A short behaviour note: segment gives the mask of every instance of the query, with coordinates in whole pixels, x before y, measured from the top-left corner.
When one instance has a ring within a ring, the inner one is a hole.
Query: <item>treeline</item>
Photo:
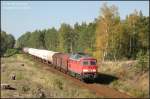
[[[15,43],[15,39],[13,35],[9,34],[8,35],[5,31],[1,31],[1,42],[0,55],[3,56],[4,54],[4,52],[5,54],[7,50],[8,51],[10,49],[14,48]]]
[[[21,48],[24,47],[31,47],[35,48],[46,49],[56,51],[71,53],[72,52],[82,51],[83,52],[88,51],[93,52],[95,47],[94,48],[95,38],[95,31],[96,23],[91,23],[87,24],[83,22],[84,23],[80,24],[76,23],[73,28],[68,24],[64,23],[60,25],[62,26],[57,31],[53,26],[53,28],[41,30],[37,30],[33,32],[28,32],[24,34],[19,38],[17,42],[17,46]]]
[[[138,53],[141,52],[145,54],[149,52],[149,17],[143,16],[142,12],[137,12],[136,10],[132,13],[126,16],[126,19],[122,20],[120,18],[117,7],[113,5],[108,7],[105,3],[101,9],[101,15],[99,16],[99,20],[96,29],[96,52],[95,52],[97,57],[103,59],[117,59],[126,58],[135,59]]]
[[[22,35],[17,41],[17,45],[19,48],[26,47],[31,47],[35,48],[46,49],[55,51],[71,53],[72,52],[85,52],[92,55],[98,59],[104,60],[107,59],[111,60],[122,59],[136,59],[138,53],[148,54],[149,50],[149,15],[148,17],[144,16],[143,15],[141,11],[139,12],[135,11],[132,13],[126,16],[125,20],[121,20],[118,12],[118,8],[117,7],[113,5],[108,7],[106,3],[101,7],[100,12],[100,16],[92,22],[87,24],[88,23],[83,22],[82,24],[76,23],[73,27],[68,24],[65,23],[61,24],[60,28],[58,30],[53,27],[53,28],[41,30],[37,30],[33,32],[28,32]]]

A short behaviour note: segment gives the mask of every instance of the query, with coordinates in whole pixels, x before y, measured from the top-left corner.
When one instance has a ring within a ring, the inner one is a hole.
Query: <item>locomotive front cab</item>
[[[97,60],[92,58],[85,58],[81,60],[82,72],[82,78],[85,79],[93,79],[94,80],[96,78],[97,74]]]
[[[76,53],[71,55],[70,54],[69,70],[74,72],[80,75],[80,78],[83,80],[88,80],[86,79],[93,80],[96,78],[97,74],[97,60],[93,58],[86,54],[82,53]]]

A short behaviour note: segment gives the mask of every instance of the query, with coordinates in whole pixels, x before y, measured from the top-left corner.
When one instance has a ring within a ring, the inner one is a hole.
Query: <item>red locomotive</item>
[[[58,54],[53,55],[53,64],[54,64],[56,68],[61,69],[63,71],[67,72],[72,75],[83,80],[84,79],[88,79],[92,80],[96,78],[97,72],[97,66],[96,61],[97,63],[96,59],[89,57],[89,56],[82,53],[78,53],[70,55],[68,54],[60,53],[56,53]]]
[[[96,77],[97,70],[96,59],[90,57],[82,53],[77,53],[73,55],[69,58],[69,70],[73,72],[77,75],[83,79],[88,79],[86,78],[91,79],[97,78]]]

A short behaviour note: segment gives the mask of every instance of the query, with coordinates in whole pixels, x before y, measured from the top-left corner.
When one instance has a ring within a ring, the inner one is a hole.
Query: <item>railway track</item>
[[[74,81],[73,82],[73,83],[83,88],[89,89],[90,90],[96,93],[97,96],[103,96],[107,98],[132,98],[132,97],[115,89],[108,87],[108,85],[96,83],[97,82],[91,83],[87,83],[80,81],[80,80],[73,77],[67,74],[63,73],[63,72],[58,70],[54,68],[53,69],[53,65],[44,63],[40,61],[35,59],[32,57],[32,60],[36,62],[37,62],[43,66],[40,66],[44,69],[56,74],[64,76],[66,79]],[[29,55],[28,57],[30,57]]]

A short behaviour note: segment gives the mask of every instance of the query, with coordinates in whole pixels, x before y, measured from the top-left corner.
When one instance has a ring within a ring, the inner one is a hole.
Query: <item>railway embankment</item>
[[[148,98],[149,96],[149,70],[144,72],[140,71],[135,67],[138,65],[139,65],[137,60],[132,60],[128,61],[108,61],[102,62],[100,67],[102,67],[98,70],[102,73],[113,76],[117,77],[118,79],[113,81],[107,85],[110,87],[116,89],[122,92],[126,93],[131,96],[133,96],[139,98]]]

